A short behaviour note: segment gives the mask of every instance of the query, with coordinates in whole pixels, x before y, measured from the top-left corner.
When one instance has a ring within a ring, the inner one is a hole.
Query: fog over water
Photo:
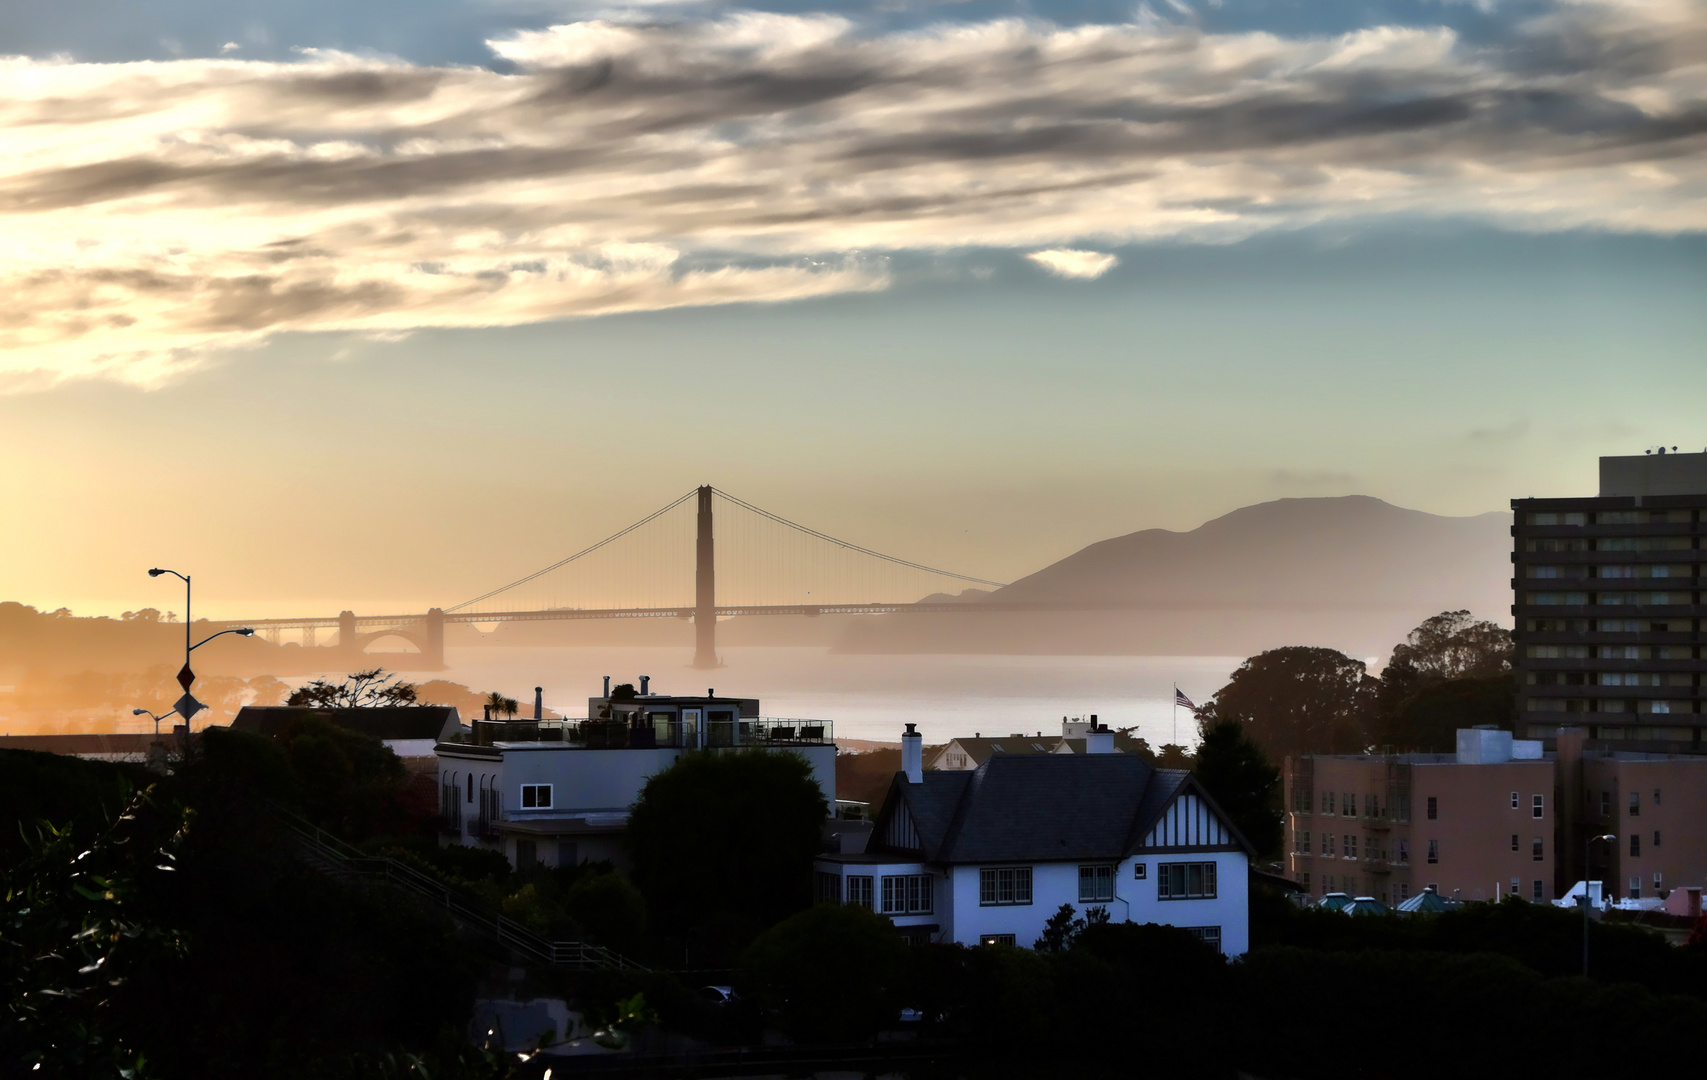
[[[535,686],[543,686],[545,704],[570,717],[585,715],[585,699],[600,692],[603,674],[620,684],[650,674],[654,693],[693,693],[714,687],[720,694],[760,698],[765,715],[829,719],[838,738],[895,741],[907,721],[917,724],[927,743],[939,743],[960,735],[1058,731],[1061,716],[1094,714],[1114,728],[1133,726],[1154,746],[1173,740],[1173,684],[1200,704],[1222,685],[1243,657],[1191,656],[846,655],[816,648],[736,647],[719,649],[725,667],[705,672],[690,667],[691,651],[673,648],[629,649],[587,647],[447,648],[448,669],[437,676],[483,691],[498,689],[530,707]],[[1178,717],[1180,739],[1193,739],[1191,715],[1181,708]]]

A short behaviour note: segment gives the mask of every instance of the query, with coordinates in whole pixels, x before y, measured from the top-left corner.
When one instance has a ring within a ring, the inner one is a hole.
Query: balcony
[[[600,720],[560,721],[562,741],[580,748],[596,750],[623,749],[693,748],[700,745],[701,732],[695,723],[669,719],[649,719],[635,723],[625,720],[608,721]],[[704,745],[711,748],[816,746],[834,744],[833,725],[829,720],[757,717],[703,722]],[[542,728],[553,722],[540,722]]]

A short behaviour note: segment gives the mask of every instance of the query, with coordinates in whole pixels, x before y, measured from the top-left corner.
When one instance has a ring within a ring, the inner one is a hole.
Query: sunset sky
[[[705,482],[855,543],[1005,581],[1101,538],[1146,527],[1188,528],[1239,506],[1276,497],[1362,493],[1445,515],[1502,510],[1512,497],[1593,492],[1596,455],[1707,444],[1707,2],[1351,2],[1327,0],[819,5],[487,0],[72,2],[0,8],[0,138],[0,472],[13,516],[0,541],[0,598],[94,614],[173,603],[147,566],[191,569],[206,615],[280,615],[452,604],[571,552]]]

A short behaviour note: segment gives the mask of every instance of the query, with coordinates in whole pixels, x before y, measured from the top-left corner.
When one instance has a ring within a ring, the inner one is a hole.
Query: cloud
[[[1026,257],[1042,266],[1052,274],[1066,278],[1088,280],[1100,277],[1119,262],[1117,257],[1111,254],[1073,249],[1048,249],[1030,253]]]
[[[226,58],[114,64],[0,58],[0,386],[35,386],[86,376],[158,384],[217,351],[295,329],[390,333],[439,326],[485,326],[695,304],[782,300],[888,286],[887,251],[992,247],[1048,254],[1171,238],[1219,243],[1264,231],[1392,216],[1465,218],[1526,230],[1599,229],[1667,233],[1707,229],[1707,0],[1572,0],[1510,28],[1500,44],[1466,44],[1445,28],[1384,26],[1328,38],[1206,32],[1148,17],[1134,24],[1064,28],[1013,19],[874,35],[841,16],[746,13],[648,24],[585,21],[493,40],[503,71],[312,51],[284,64]]]
[[[1501,426],[1477,428],[1471,430],[1468,434],[1468,439],[1473,442],[1487,444],[1498,444],[1514,442],[1521,439],[1529,433],[1530,423],[1526,417]]]
[[[1281,486],[1316,487],[1348,487],[1358,484],[1358,477],[1348,472],[1325,470],[1302,470],[1278,469],[1270,473],[1270,481]]]

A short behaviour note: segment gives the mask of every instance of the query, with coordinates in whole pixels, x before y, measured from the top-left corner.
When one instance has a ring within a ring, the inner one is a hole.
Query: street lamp
[[[155,724],[155,730],[154,734],[157,741],[159,735],[158,726],[161,721],[167,719],[176,714],[176,710],[171,710],[164,714],[155,714],[146,709],[140,708],[133,708],[133,716],[147,715],[151,717]]]
[[[185,719],[184,732],[187,747],[192,717],[205,707],[190,694],[190,687],[196,677],[190,666],[190,655],[196,649],[220,636],[233,633],[245,637],[253,636],[255,631],[251,628],[236,628],[220,631],[192,645],[191,588],[191,577],[170,569],[156,567],[146,571],[150,577],[158,577],[164,574],[170,574],[184,580],[186,587],[185,618],[185,663],[177,678],[185,693],[175,704],[174,711]]]
[[[1606,834],[1588,838],[1585,845],[1584,877],[1583,881],[1584,889],[1581,901],[1583,916],[1582,961],[1582,973],[1585,978],[1589,975],[1589,903],[1590,861],[1593,843],[1602,842],[1617,843],[1617,835]]]

